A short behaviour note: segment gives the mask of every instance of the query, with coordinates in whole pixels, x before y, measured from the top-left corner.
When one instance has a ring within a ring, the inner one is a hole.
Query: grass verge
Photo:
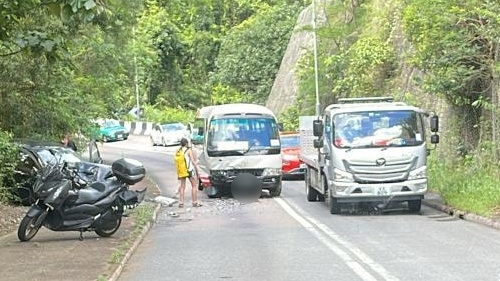
[[[134,228],[128,235],[128,236],[123,242],[111,255],[109,262],[112,266],[111,267],[113,271],[116,267],[123,259],[138,237],[143,231],[147,224],[152,221],[154,212],[157,204],[146,202],[144,202],[134,209],[130,211],[128,215],[133,219]],[[109,280],[109,275],[99,275],[97,278],[98,281],[104,281]]]
[[[429,184],[430,190],[439,193],[447,205],[451,206],[460,210],[488,217],[500,216],[500,187],[499,167],[492,161],[487,161],[478,157],[467,156],[459,159],[448,160],[436,157],[429,157]]]

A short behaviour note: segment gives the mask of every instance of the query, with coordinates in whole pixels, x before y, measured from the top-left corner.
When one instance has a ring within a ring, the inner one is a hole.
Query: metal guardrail
[[[150,135],[153,127],[153,122],[132,121],[119,121],[121,125],[128,129],[131,135]]]

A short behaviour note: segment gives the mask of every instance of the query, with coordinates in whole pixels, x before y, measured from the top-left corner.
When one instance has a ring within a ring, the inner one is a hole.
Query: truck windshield
[[[275,119],[266,117],[256,118],[246,118],[222,117],[220,118],[211,120],[208,127],[207,142],[207,151],[210,156],[257,154],[280,154],[280,145],[277,125]]]
[[[414,111],[407,110],[403,111],[377,111],[340,113],[334,116],[333,125],[334,129],[332,139],[334,146],[342,148],[355,148],[395,146],[412,146],[421,145],[425,140],[423,120],[420,114]]]

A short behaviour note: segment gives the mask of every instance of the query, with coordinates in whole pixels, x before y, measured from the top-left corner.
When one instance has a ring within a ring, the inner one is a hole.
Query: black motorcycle
[[[146,189],[138,191],[130,190],[129,186],[141,181],[145,175],[145,169],[141,163],[132,159],[122,158],[113,162],[111,166],[83,162],[72,165],[67,163],[48,165],[40,170],[33,186],[33,190],[37,200],[30,208],[18,227],[18,237],[20,241],[28,241],[34,237],[40,228],[44,226],[54,231],[80,231],[80,240],[83,240],[83,231],[93,231],[101,237],[108,237],[112,235],[119,229],[125,210],[133,208],[143,200]]]

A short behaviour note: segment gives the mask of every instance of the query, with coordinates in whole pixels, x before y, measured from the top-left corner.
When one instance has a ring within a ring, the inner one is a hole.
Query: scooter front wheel
[[[96,226],[95,231],[96,234],[102,237],[109,237],[113,235],[119,228],[121,224],[122,218],[120,215],[113,220],[108,219],[104,221],[102,221]]]
[[[19,226],[18,231],[18,239],[23,242],[28,241],[33,238],[41,227],[42,225],[38,220],[38,219],[41,214],[40,215],[34,216],[33,217],[25,216],[22,220]]]

